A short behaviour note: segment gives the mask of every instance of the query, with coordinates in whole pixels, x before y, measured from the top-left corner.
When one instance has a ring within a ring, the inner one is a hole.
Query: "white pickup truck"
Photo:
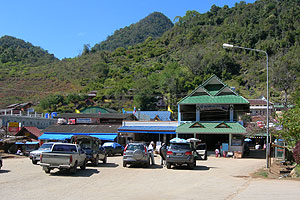
[[[72,173],[76,173],[77,168],[78,166],[82,169],[86,169],[86,155],[85,153],[78,144],[62,143],[54,143],[50,152],[42,152],[41,156],[40,157],[40,164],[45,172],[46,173],[50,173],[51,169],[57,168],[60,170],[68,170]]]

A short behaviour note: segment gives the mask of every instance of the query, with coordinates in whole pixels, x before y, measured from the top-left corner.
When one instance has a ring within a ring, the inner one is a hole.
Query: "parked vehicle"
[[[86,160],[91,162],[95,165],[98,166],[99,160],[100,160],[104,163],[108,162],[107,161],[107,155],[105,151],[105,149],[101,148],[101,140],[98,138],[90,136],[84,135],[77,135],[71,137],[71,143],[75,143],[80,145],[81,148],[85,151],[86,155]]]
[[[2,157],[0,155],[0,170],[2,168],[3,164]]]
[[[199,160],[207,160],[207,147],[206,143],[201,143],[201,140],[196,138],[190,138],[186,140],[191,143],[193,151],[194,150],[196,150],[196,159]]]
[[[77,168],[78,166],[82,169],[86,169],[86,156],[85,152],[78,144],[62,143],[54,143],[50,152],[42,152],[42,153],[40,157],[40,164],[45,172],[46,173],[50,173],[51,170],[57,168],[60,170],[68,170],[72,173],[76,173]]]
[[[176,143],[178,142],[172,142],[169,147],[167,152],[166,163],[168,169],[170,169],[172,165],[178,165],[180,166],[186,164],[188,167],[193,168],[196,166],[196,159],[197,155],[194,149],[192,148],[191,143],[183,141],[183,142]]]
[[[42,152],[50,152],[52,147],[54,143],[53,142],[51,143],[45,143],[41,145],[39,149],[34,151],[30,152],[29,158],[30,158],[33,164],[37,164],[38,161],[40,161],[40,156]]]
[[[197,159],[203,160],[207,160],[207,148],[206,143],[201,143],[196,146]]]
[[[102,147],[105,148],[106,152],[107,152],[108,156],[115,156],[113,155],[118,154],[123,155],[124,147],[118,143],[114,142],[107,142],[103,144]]]
[[[150,164],[150,156],[146,145],[142,143],[129,143],[125,148],[123,154],[123,167],[126,167],[128,163],[129,164],[142,164],[149,168]]]

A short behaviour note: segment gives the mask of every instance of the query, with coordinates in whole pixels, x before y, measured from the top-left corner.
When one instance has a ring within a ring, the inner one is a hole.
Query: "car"
[[[147,146],[143,143],[129,143],[125,148],[123,154],[123,167],[127,167],[127,164],[142,164],[147,167],[151,166],[150,165],[150,155],[148,151]]]
[[[40,146],[38,150],[32,151],[30,152],[29,157],[31,159],[32,163],[36,165],[40,160],[40,156],[42,152],[50,152],[52,147],[54,143],[52,142],[53,143],[49,142],[51,143],[45,143]]]
[[[2,158],[0,155],[0,169],[1,169],[3,165]]]
[[[181,142],[179,143],[170,143],[170,145],[167,152],[166,163],[168,169],[170,169],[172,165],[177,166],[186,165],[190,168],[193,169],[196,165],[196,161],[197,155],[194,149],[192,148],[191,143],[187,142]]]
[[[108,155],[109,156],[115,156],[113,155],[118,154],[123,155],[124,147],[118,143],[114,142],[106,142],[102,145],[103,149],[104,147]]]

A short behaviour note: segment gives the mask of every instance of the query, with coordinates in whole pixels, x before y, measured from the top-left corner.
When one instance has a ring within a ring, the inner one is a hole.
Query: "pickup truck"
[[[86,155],[84,151],[78,144],[62,143],[54,143],[50,152],[42,152],[40,158],[40,164],[45,172],[46,173],[50,173],[51,170],[57,168],[60,170],[67,170],[74,174],[75,174],[78,166],[82,169],[86,169]]]

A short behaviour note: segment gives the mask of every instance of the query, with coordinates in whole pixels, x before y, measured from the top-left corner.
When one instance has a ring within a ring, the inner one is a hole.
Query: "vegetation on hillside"
[[[39,66],[30,70],[27,74],[18,73],[14,76],[3,77],[0,82],[0,87],[7,83],[10,88],[21,89],[19,82],[41,79],[40,84],[31,85],[31,90],[39,92],[26,93],[22,96],[16,93],[11,95],[15,99],[23,100],[29,97],[37,101],[50,95],[39,91],[54,93],[61,91],[60,96],[69,93],[86,93],[93,90],[98,91],[94,104],[119,110],[122,108],[131,109],[135,106],[144,110],[157,109],[155,103],[158,99],[162,99],[175,111],[177,102],[214,73],[229,85],[236,87],[236,91],[247,98],[256,98],[260,96],[266,96],[266,58],[264,54],[237,49],[222,49],[222,43],[228,43],[258,49],[266,50],[269,55],[270,83],[270,93],[272,102],[287,102],[292,92],[298,89],[300,68],[298,55],[300,54],[300,2],[296,0],[279,1],[275,0],[260,0],[252,4],[247,4],[243,2],[237,3],[233,8],[212,6],[209,12],[201,14],[196,11],[188,11],[184,17],[178,17],[174,27],[167,31],[160,38],[148,37],[143,42],[133,45],[119,47],[112,51],[101,50],[89,51],[77,57]],[[13,78],[16,82],[9,82]],[[20,65],[16,62],[15,67]],[[14,67],[8,69],[10,72]]]
[[[145,18],[136,23],[124,28],[115,31],[113,35],[107,37],[107,39],[96,45],[90,51],[107,50],[112,51],[118,48],[118,47],[122,47],[126,48],[130,46],[133,46],[139,43],[143,42],[149,37],[155,39],[161,36],[165,32],[173,27],[173,23],[163,14],[158,12],[154,12]],[[87,48],[85,48],[85,53],[89,52]]]

